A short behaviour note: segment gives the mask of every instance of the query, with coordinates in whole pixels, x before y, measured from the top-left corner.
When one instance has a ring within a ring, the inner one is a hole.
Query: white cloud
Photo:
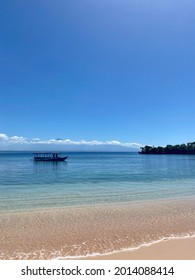
[[[4,141],[9,139],[9,137],[5,134],[0,134],[0,141]]]
[[[63,139],[59,138],[57,139],[41,140],[40,138],[36,138],[28,139],[30,138],[25,138],[22,136],[11,136],[11,137],[5,134],[0,134],[0,143],[7,146],[17,145],[21,147],[22,146],[35,146],[39,144],[40,145],[45,146],[43,145],[49,146],[53,145],[54,146],[63,147],[61,146],[70,147],[79,147],[77,146],[84,147],[101,147],[108,147],[129,148],[133,148],[138,149],[143,145],[138,143],[126,142],[121,142],[117,140],[111,140],[105,141],[93,140],[89,141],[85,140],[76,141],[68,139]]]
[[[7,144],[12,143],[24,144],[29,142],[29,140],[21,136],[15,136],[9,137],[8,135],[4,134],[0,134],[0,139],[1,143]]]
[[[143,145],[142,144],[136,143],[125,143],[118,141],[114,140],[110,141],[103,141],[95,140],[89,141],[83,140],[79,141],[75,141],[68,139],[58,139],[60,140],[54,139],[49,139],[51,140],[43,141],[38,141],[39,143],[44,144],[49,144],[74,145],[84,145],[95,146],[106,145],[115,146],[132,147],[138,147],[138,148]]]
[[[34,142],[40,141],[40,138],[32,138],[32,141],[36,141]]]
[[[26,138],[17,136],[12,136],[14,137],[10,137],[9,140],[11,142],[22,144],[28,143],[28,140]]]

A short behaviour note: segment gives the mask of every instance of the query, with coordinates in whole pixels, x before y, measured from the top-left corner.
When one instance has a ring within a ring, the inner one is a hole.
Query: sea
[[[195,237],[195,155],[144,155],[136,153],[98,152],[75,152],[63,153],[69,157],[65,162],[34,162],[32,152],[0,152],[0,259],[63,259],[102,255],[140,248],[166,239]]]
[[[32,152],[0,152],[0,212],[19,211],[23,211],[37,209],[46,209],[61,208],[94,205],[104,205],[126,203],[141,201],[161,200],[182,198],[195,197],[195,155],[143,155],[133,152],[81,152],[63,153],[69,157],[65,162],[34,162]]]

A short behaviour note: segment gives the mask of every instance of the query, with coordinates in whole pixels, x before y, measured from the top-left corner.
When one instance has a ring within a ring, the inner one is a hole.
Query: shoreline
[[[195,233],[193,236],[173,237],[152,242],[149,244],[142,244],[136,248],[132,248],[126,249],[116,252],[112,252],[107,254],[91,255],[83,257],[84,256],[80,256],[73,258],[60,258],[60,259],[91,260],[195,260]]]

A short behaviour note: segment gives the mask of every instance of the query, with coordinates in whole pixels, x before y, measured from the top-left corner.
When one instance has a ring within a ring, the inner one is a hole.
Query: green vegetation
[[[191,142],[191,143],[176,145],[167,145],[166,147],[158,146],[159,147],[150,146],[146,145],[145,147],[141,147],[141,151],[138,153],[143,154],[195,154],[195,142]]]

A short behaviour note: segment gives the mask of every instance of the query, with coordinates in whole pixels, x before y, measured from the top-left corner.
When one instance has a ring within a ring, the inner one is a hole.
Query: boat
[[[52,162],[64,161],[69,157],[67,156],[63,157],[59,154],[61,153],[46,153],[40,152],[42,153],[33,153],[34,157],[34,161],[51,161],[49,162],[53,161]]]

